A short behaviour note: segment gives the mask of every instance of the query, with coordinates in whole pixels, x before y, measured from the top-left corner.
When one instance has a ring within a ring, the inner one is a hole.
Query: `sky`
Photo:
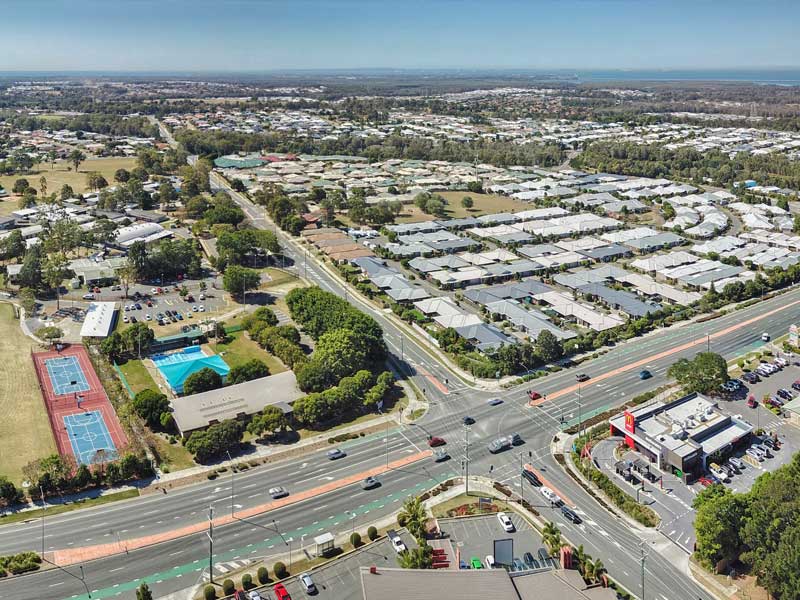
[[[764,0],[219,0],[2,0],[0,71],[194,71],[199,72],[387,68],[668,69],[692,69],[800,67],[800,1]]]

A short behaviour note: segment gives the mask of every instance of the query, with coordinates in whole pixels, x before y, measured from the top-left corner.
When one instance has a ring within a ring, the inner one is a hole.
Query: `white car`
[[[392,547],[397,554],[401,554],[407,550],[406,546],[398,534],[393,530],[387,531],[387,536],[391,543]]]
[[[248,597],[252,600],[263,600],[263,597],[256,590],[252,590],[248,593]]]
[[[762,341],[767,342],[771,341],[770,340],[770,334],[765,332],[761,334],[761,337]]]
[[[205,308],[204,305],[199,305],[198,310],[200,312],[205,312]]]
[[[485,559],[485,565],[487,569],[491,569],[495,567],[495,561],[493,555],[487,555]]]
[[[145,319],[148,321],[151,321],[152,319],[151,313],[150,315],[149,313],[145,315]]]
[[[202,293],[199,295],[199,299],[201,300],[205,300],[206,297],[204,293]]]
[[[719,469],[715,469],[711,468],[710,471],[712,475],[718,479],[723,482],[729,482],[730,478],[727,473]]]
[[[561,502],[560,497],[552,490],[546,486],[542,486],[540,489],[540,493],[549,501],[554,504],[557,504]]]
[[[515,532],[515,527],[510,517],[504,512],[499,512],[497,515],[498,520],[503,528],[507,533]]]
[[[745,452],[749,456],[750,456],[759,462],[763,462],[764,458],[761,453],[760,453],[756,450],[753,448],[747,448]]]
[[[123,318],[123,323],[129,323],[130,321],[128,315],[124,315]]]
[[[311,594],[316,594],[317,590],[316,586],[311,577],[308,573],[303,573],[298,578],[306,593]]]

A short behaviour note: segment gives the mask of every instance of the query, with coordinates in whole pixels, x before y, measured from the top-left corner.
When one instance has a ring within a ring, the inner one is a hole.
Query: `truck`
[[[406,546],[396,531],[392,530],[387,530],[387,536],[393,548],[397,554],[401,554],[407,550]]]
[[[501,437],[494,440],[489,444],[488,449],[490,453],[495,454],[507,450],[512,447],[513,443],[511,437]]]

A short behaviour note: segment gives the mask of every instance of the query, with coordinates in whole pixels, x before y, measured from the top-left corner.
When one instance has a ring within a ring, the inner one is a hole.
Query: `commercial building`
[[[726,455],[736,448],[747,444],[754,427],[742,419],[725,414],[718,409],[716,402],[698,393],[693,393],[669,402],[657,402],[625,411],[610,419],[611,434],[625,437],[625,444],[644,455],[662,470],[669,471],[681,477],[696,477],[706,470],[707,463]]]
[[[113,328],[116,308],[115,302],[91,302],[86,310],[86,316],[82,325],[80,333],[81,337],[104,338],[108,336]]]

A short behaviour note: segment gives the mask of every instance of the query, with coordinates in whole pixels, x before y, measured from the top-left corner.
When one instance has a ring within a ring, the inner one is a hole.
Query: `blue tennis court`
[[[98,451],[103,450],[104,460],[111,460],[117,457],[116,449],[107,426],[100,411],[87,411],[89,412],[76,413],[64,416],[63,419],[74,455],[79,463],[90,465],[95,461]]]
[[[73,355],[58,357],[44,360],[52,385],[54,393],[58,395],[70,394],[90,390],[89,384],[77,357]]]

